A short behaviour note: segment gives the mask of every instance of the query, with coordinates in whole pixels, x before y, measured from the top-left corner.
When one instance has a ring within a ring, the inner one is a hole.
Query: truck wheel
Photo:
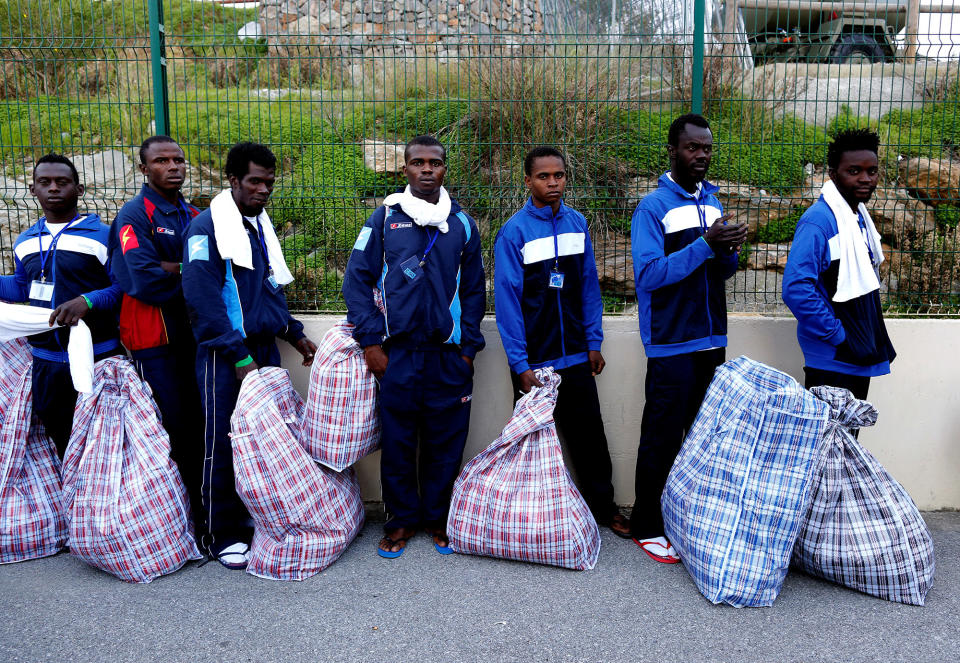
[[[860,62],[870,64],[884,61],[885,55],[882,48],[873,36],[862,34],[843,34],[833,48],[831,54],[831,62],[836,63],[845,63],[850,64]]]

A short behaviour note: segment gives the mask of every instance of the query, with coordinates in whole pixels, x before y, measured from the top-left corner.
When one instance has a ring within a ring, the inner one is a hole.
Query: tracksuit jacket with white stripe
[[[850,375],[877,376],[890,373],[890,363],[896,355],[883,322],[879,289],[845,302],[833,302],[832,297],[836,294],[839,269],[839,238],[837,221],[830,207],[822,197],[803,214],[798,222],[783,279],[782,298],[798,320],[797,334],[806,366]]]
[[[57,242],[55,251],[48,250],[53,238],[45,227],[41,235],[39,222],[24,231],[14,243],[15,271],[13,275],[0,277],[0,299],[18,303],[29,301],[31,305],[48,308],[54,308],[81,295],[86,295],[93,307],[83,318],[91,332],[95,354],[99,355],[119,347],[116,312],[122,292],[111,272],[108,245],[109,227],[101,222],[97,214],[87,214],[64,229]],[[28,337],[34,357],[66,363],[69,327],[61,327],[45,333]],[[45,275],[48,282],[54,281],[53,301],[30,300],[31,281],[41,279],[41,245],[46,253]]]
[[[398,204],[388,207],[382,206],[371,215],[360,232],[351,253],[342,287],[348,311],[348,321],[355,325],[354,336],[361,347],[380,344],[390,338],[416,343],[452,344],[459,347],[461,355],[473,358],[485,345],[480,326],[486,307],[485,280],[479,233],[476,223],[452,200],[451,210],[447,220],[448,232],[440,233],[436,228],[417,226]],[[423,258],[430,237],[439,232],[419,276],[411,281],[400,266],[413,257]],[[378,309],[372,294],[373,286],[381,292],[385,314]]]
[[[659,178],[657,189],[644,197],[633,214],[631,236],[640,333],[648,357],[665,357],[712,348],[727,347],[727,321],[724,281],[737,271],[737,253],[717,257],[703,238],[707,228],[723,215],[723,209],[715,194],[719,189],[706,181],[702,182],[696,194],[688,193],[666,173]]]
[[[590,351],[599,351],[603,340],[602,321],[602,302],[595,260],[586,219],[578,212],[562,203],[555,216],[550,206],[538,208],[529,199],[524,207],[510,218],[499,231],[495,244],[495,299],[497,323],[511,370],[518,374],[548,365],[557,370],[586,362]],[[549,288],[551,272],[555,270],[563,274],[563,288]]]

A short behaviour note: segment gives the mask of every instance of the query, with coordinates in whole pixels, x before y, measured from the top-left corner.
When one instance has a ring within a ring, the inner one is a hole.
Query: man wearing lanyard
[[[819,199],[806,211],[798,222],[784,275],[782,297],[798,320],[797,335],[804,357],[805,383],[807,387],[826,385],[849,389],[859,400],[867,397],[871,377],[889,374],[891,362],[896,355],[886,330],[880,302],[878,268],[884,257],[879,238],[865,205],[871,198],[879,179],[879,135],[867,129],[840,132],[828,146],[827,159],[829,180],[825,183]]]
[[[0,299],[54,309],[50,317],[50,325],[74,325],[82,318],[90,329],[94,346],[95,361],[121,352],[116,321],[116,310],[122,293],[111,277],[108,247],[109,229],[96,214],[79,214],[78,201],[84,190],[75,167],[68,158],[55,154],[47,154],[36,162],[30,191],[37,199],[44,214],[39,221],[21,234],[14,244],[15,271],[13,275],[0,277]],[[33,408],[62,457],[70,437],[77,394],[73,388],[67,351],[69,329],[63,327],[28,338],[33,354]]]
[[[648,359],[645,381],[645,398],[635,480],[636,499],[630,523],[634,541],[655,561],[674,564],[680,560],[664,536],[660,501],[666,479],[685,436],[697,414],[716,367],[724,361],[727,323],[724,281],[737,271],[737,251],[746,238],[746,225],[729,225],[715,194],[718,188],[704,180],[712,157],[713,138],[707,120],[694,114],[679,117],[669,127],[667,147],[671,169],[659,178],[658,188],[643,198],[632,218],[632,249],[640,331]]]
[[[197,344],[196,377],[205,414],[205,452],[202,492],[208,535],[204,543],[208,553],[230,569],[246,568],[253,524],[235,489],[232,450],[229,436],[231,419],[243,377],[262,366],[280,366],[280,354],[275,341],[278,336],[294,346],[304,359],[303,365],[311,365],[317,346],[304,335],[303,325],[289,314],[282,285],[291,281],[272,224],[264,209],[274,187],[276,158],[267,147],[254,143],[239,143],[229,151],[224,168],[231,188],[213,199],[209,208],[194,218],[186,232],[182,278],[183,291]]]
[[[390,195],[364,225],[354,245],[343,282],[343,292],[355,338],[364,351],[367,365],[380,382],[380,410],[382,426],[381,482],[384,502],[389,516],[377,553],[386,559],[399,557],[418,528],[426,530],[440,554],[451,553],[445,531],[453,483],[459,471],[469,425],[474,355],[485,346],[480,327],[486,305],[485,282],[477,224],[449,196],[442,185],[446,169],[444,147],[431,135],[412,139],[405,148],[404,173],[409,184],[403,192]],[[377,305],[372,291],[376,288],[382,296],[382,311]]]
[[[139,169],[146,179],[140,193],[122,207],[111,226],[110,245],[111,268],[124,292],[119,321],[121,341],[131,355],[140,374],[149,384],[170,438],[171,456],[177,464],[189,495],[198,541],[203,537],[203,512],[200,491],[203,456],[203,416],[195,376],[196,346],[190,326],[180,282],[180,266],[186,229],[199,210],[188,204],[180,193],[186,174],[185,153],[173,139],[165,136],[152,136],[144,141],[139,150]]]
[[[540,147],[529,151],[524,163],[525,183],[532,195],[524,207],[504,224],[495,241],[495,296],[497,324],[510,367],[514,401],[541,384],[533,369],[550,366],[562,377],[554,417],[565,440],[583,497],[600,525],[609,526],[619,537],[630,538],[629,521],[617,511],[611,479],[612,469],[601,413],[595,377],[601,373],[606,363],[600,351],[603,338],[601,292],[586,218],[562,202],[567,179],[565,157],[553,147]]]

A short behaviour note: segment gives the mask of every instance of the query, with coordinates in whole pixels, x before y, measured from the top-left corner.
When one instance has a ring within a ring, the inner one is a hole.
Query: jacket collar
[[[80,218],[70,226],[70,231],[82,230],[87,231],[100,229],[101,223],[99,215],[91,213],[80,211]],[[40,236],[40,221],[39,220],[24,232],[25,236]]]
[[[706,180],[702,181],[697,195],[692,194],[675,182],[670,175],[670,171],[666,171],[658,180],[659,187],[668,189],[680,196],[689,199],[701,199],[705,196],[714,194],[720,191],[718,187]]]
[[[451,207],[449,217],[455,216],[459,212],[463,210],[456,200],[451,195]],[[390,209],[394,211],[391,213],[404,213],[399,203],[396,204],[392,205],[391,204]],[[404,190],[402,188],[397,192],[401,192]]]
[[[141,195],[148,200],[160,211],[165,214],[174,214],[178,212],[178,207],[172,204],[157,192],[151,188],[148,184],[144,183],[141,189]],[[181,193],[178,200],[185,209],[189,211],[190,205],[185,200]]]
[[[545,221],[550,221],[554,219],[554,215],[551,206],[539,207],[533,204],[532,198],[528,198],[523,210],[530,216]],[[561,199],[559,208],[556,217],[558,219],[565,215],[568,208]]]

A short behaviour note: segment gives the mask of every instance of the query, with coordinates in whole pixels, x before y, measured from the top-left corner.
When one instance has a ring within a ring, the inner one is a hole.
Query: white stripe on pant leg
[[[210,398],[209,395],[209,370],[210,362],[209,355],[204,361],[204,398],[205,420],[204,424],[205,442],[205,453],[202,492],[207,498],[207,507],[208,511],[207,526],[207,534],[209,539],[208,554],[214,541],[212,522],[212,491],[208,495],[207,491],[210,490],[212,482],[213,460],[213,444],[210,445],[209,456],[206,447],[206,440],[209,439],[207,432],[209,421]]]

